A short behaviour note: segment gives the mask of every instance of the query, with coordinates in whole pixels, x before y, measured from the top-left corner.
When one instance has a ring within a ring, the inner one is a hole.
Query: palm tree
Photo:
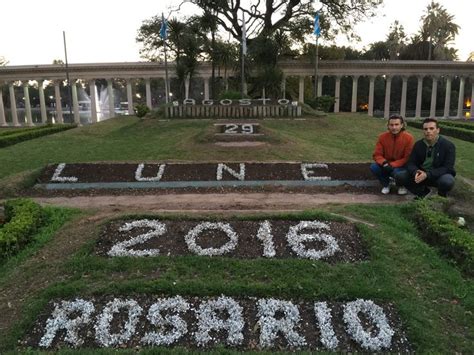
[[[453,41],[459,30],[459,26],[454,23],[454,16],[448,13],[446,9],[436,2],[432,1],[427,7],[425,15],[421,17],[422,22],[421,35],[424,41],[428,40],[429,42],[428,60],[431,60],[434,50],[441,49],[446,46],[449,42]]]
[[[469,54],[469,58],[468,56],[467,61],[473,62],[474,60],[474,52],[472,52]]]
[[[0,66],[4,66],[8,64],[8,61],[2,56],[0,56]]]

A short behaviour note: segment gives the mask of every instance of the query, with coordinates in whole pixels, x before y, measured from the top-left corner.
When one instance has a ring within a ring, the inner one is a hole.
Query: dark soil
[[[160,249],[160,255],[174,256],[194,254],[188,248],[184,238],[191,229],[202,222],[185,220],[174,221],[168,220],[159,220],[166,225],[167,232],[161,236],[149,239],[145,243],[134,246],[133,250]],[[332,264],[343,262],[354,262],[368,259],[368,253],[355,226],[351,223],[333,222],[326,222],[330,227],[330,231],[321,231],[322,233],[332,235],[338,243],[340,250],[333,255],[323,260]],[[239,238],[236,248],[222,256],[227,257],[246,258],[263,258],[263,243],[256,238],[261,221],[228,221],[222,220],[230,225]],[[119,232],[119,228],[132,220],[116,220],[106,225],[99,238],[95,250],[98,255],[107,256],[107,252],[116,244],[150,231],[150,228],[135,228],[127,232]],[[291,226],[297,225],[300,221],[278,220],[270,220],[272,234],[276,254],[274,258],[293,258],[298,257],[288,244],[286,236]],[[197,244],[204,248],[218,248],[228,242],[228,236],[222,230],[204,230],[196,239]],[[304,243],[307,249],[324,250],[327,246],[325,242],[318,241]],[[320,232],[316,230],[304,229],[299,234],[308,234]]]
[[[292,300],[294,304],[298,307],[301,319],[295,330],[306,339],[307,346],[301,349],[317,351],[326,350],[321,342],[320,331],[314,315],[314,302]],[[245,322],[243,331],[244,339],[241,345],[233,348],[237,350],[260,350],[259,342],[260,330],[258,322],[256,298],[234,298],[243,309],[243,314]],[[157,300],[158,296],[144,295],[132,295],[127,298],[136,300],[143,309],[134,334],[129,341],[119,346],[121,348],[133,348],[137,350],[143,347],[139,340],[148,332],[154,332],[159,331],[146,318],[150,306]],[[328,306],[332,311],[332,325],[339,341],[338,352],[368,352],[347,335],[343,318],[343,302],[328,302]],[[407,339],[400,319],[395,308],[392,304],[377,304],[382,307],[390,325],[394,332],[390,348],[383,352],[398,353],[412,352],[412,348]],[[185,300],[191,305],[190,310],[180,315],[186,322],[188,327],[188,333],[171,346],[182,346],[193,349],[198,348],[193,335],[197,329],[197,319],[195,311],[206,298],[189,297]],[[61,300],[54,300],[49,303],[44,311],[38,318],[33,329],[21,343],[23,347],[38,348],[38,344],[44,332],[46,322],[55,308],[54,301],[59,302]],[[80,338],[84,340],[83,348],[98,348],[99,344],[95,341],[95,332],[93,323],[82,327],[79,332]],[[94,298],[87,298],[95,305],[95,312],[91,315],[91,319],[95,320],[108,302],[119,296],[108,295]],[[229,347],[226,343],[227,334],[225,330],[209,332],[215,338],[204,348],[211,348],[217,345]],[[115,315],[111,323],[111,331],[117,333],[123,330],[127,315],[124,310]],[[70,348],[71,344],[64,342],[64,331],[59,331],[55,338],[50,349],[55,350],[63,348]],[[290,347],[284,336],[279,332],[273,350],[299,350]],[[375,336],[379,330],[372,323],[367,321],[363,315],[359,315],[364,328]],[[219,312],[220,319],[228,319],[228,312]]]
[[[73,176],[78,178],[78,183],[108,182],[135,182],[135,172],[139,164],[122,163],[106,164],[79,163],[81,164],[67,164],[63,171],[61,176]],[[304,180],[301,170],[301,163],[245,163],[245,181],[285,180],[300,181]],[[161,181],[216,181],[217,163],[168,163],[165,168]],[[367,163],[329,163],[327,168],[311,168],[311,176],[327,176],[334,180],[374,180]],[[42,184],[53,183],[51,179],[58,165],[49,165],[42,172],[37,181]],[[142,174],[143,177],[153,177],[158,173],[159,164],[146,164]],[[237,180],[231,174],[224,170],[222,180],[230,181]],[[239,163],[225,163],[229,167],[239,173]]]

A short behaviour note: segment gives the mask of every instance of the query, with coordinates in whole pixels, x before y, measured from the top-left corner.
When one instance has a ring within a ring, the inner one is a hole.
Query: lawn
[[[12,146],[0,149],[0,179],[26,171],[40,168],[49,163],[69,162],[126,161],[140,162],[145,161],[276,161],[347,162],[369,162],[377,137],[385,128],[385,121],[359,114],[339,114],[326,117],[303,120],[266,120],[260,122],[266,134],[263,139],[270,144],[256,148],[239,148],[219,147],[213,144],[214,120],[172,120],[168,121],[148,120],[140,120],[134,117],[122,117],[17,144]],[[474,159],[471,143],[452,138],[457,148],[457,158],[456,167],[459,174],[474,180]],[[416,138],[421,138],[421,130],[409,128]]]
[[[0,353],[36,352],[38,341],[32,350],[25,341],[49,313],[44,311],[52,300],[90,299],[108,296],[123,297],[181,296],[191,298],[228,296],[284,299],[302,303],[319,301],[346,302],[361,298],[394,306],[413,351],[420,353],[471,353],[474,345],[474,282],[434,248],[424,242],[414,220],[414,206],[412,202],[398,205],[328,205],[315,210],[291,214],[227,214],[223,217],[196,214],[124,215],[118,212],[91,210],[78,211],[47,207],[47,222],[23,251],[0,265]],[[268,145],[256,148],[230,148],[215,146],[213,137],[215,120],[140,120],[134,117],[123,117],[35,139],[0,149],[0,193],[2,182],[20,176],[27,181],[30,173],[50,163],[114,161],[299,161],[322,162],[369,162],[377,135],[385,129],[385,121],[356,114],[341,114],[303,120],[260,120]],[[167,221],[212,220],[240,221],[244,220],[345,221],[344,217],[359,221],[356,225],[368,257],[362,261],[332,263],[295,257],[246,259],[228,256],[164,255],[149,257],[104,257],[95,252],[107,226],[118,221],[145,218]],[[452,138],[457,148],[456,167],[460,175],[474,180],[474,159],[471,143]],[[63,354],[96,353],[134,353],[140,349],[154,353],[183,353],[187,348],[137,348],[130,349],[60,349]],[[240,353],[238,348],[227,348],[220,344],[212,353]],[[421,137],[421,130],[409,128],[416,138]]]

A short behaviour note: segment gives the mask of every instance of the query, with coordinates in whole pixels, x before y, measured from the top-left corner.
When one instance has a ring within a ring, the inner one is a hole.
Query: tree
[[[4,66],[8,64],[9,62],[4,58],[6,57],[0,56],[0,66]]]
[[[468,57],[467,60],[468,61],[473,62],[474,60],[474,52],[471,52]]]
[[[241,17],[245,13],[247,34],[250,40],[261,36],[265,37],[273,34],[278,30],[289,31],[291,27],[300,24],[303,19],[311,25],[315,11],[312,0],[267,0],[262,4],[260,0],[252,4],[248,2],[219,0],[193,0],[192,2],[202,9],[215,15],[218,26],[233,36],[236,40],[240,41],[242,36]],[[334,35],[341,32],[353,35],[352,27],[363,18],[375,15],[374,10],[383,0],[321,0],[323,11],[321,18],[321,26],[328,31],[323,31],[324,36]],[[309,34],[312,26],[306,26],[303,32]],[[331,21],[332,25],[328,26]]]
[[[423,40],[429,42],[428,60],[431,60],[433,56],[438,56],[439,59],[446,59],[446,48],[449,43],[454,40],[459,30],[459,26],[454,23],[454,16],[448,13],[446,9],[436,2],[432,1],[427,7],[426,12],[421,18],[422,22],[422,27],[420,33]]]
[[[390,31],[387,37],[386,41],[389,52],[390,60],[396,60],[399,56],[406,44],[406,35],[404,31],[403,25],[396,21],[390,26],[389,32]]]

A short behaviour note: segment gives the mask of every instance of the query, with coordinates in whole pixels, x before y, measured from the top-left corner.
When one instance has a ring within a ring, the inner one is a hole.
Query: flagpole
[[[316,43],[315,54],[315,58],[314,77],[314,98],[317,98],[317,83],[318,79],[317,75],[318,69],[318,42],[319,36],[316,36]]]
[[[246,35],[245,22],[244,13],[242,13],[242,53],[241,74],[241,98],[244,98],[245,74],[245,64],[246,44]]]
[[[166,45],[167,46],[166,38],[167,40],[166,29],[164,14],[162,12],[162,26],[165,26],[165,35],[163,36],[164,44],[165,65],[165,103],[168,104],[169,102],[169,81],[168,70],[167,55]]]
[[[66,38],[65,31],[63,31],[63,38],[65,57],[65,61],[66,75],[68,90],[68,98],[70,117],[72,117],[72,97],[71,86],[69,76],[69,72],[67,55]]]

